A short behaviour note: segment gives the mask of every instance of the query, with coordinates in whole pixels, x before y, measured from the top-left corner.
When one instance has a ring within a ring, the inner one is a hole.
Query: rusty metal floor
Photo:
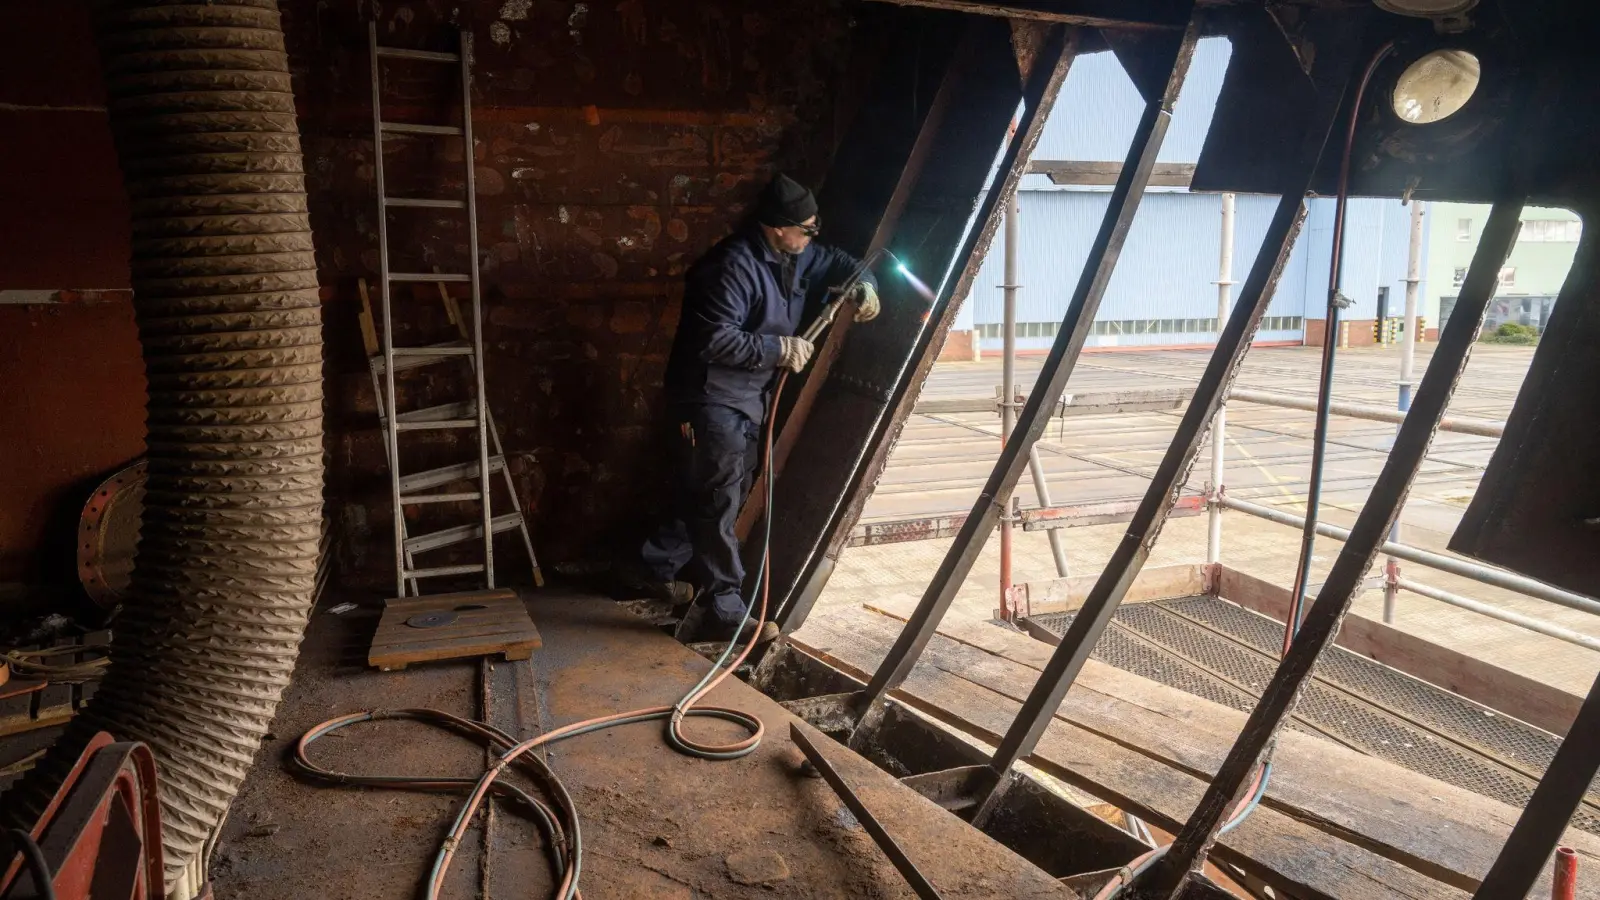
[[[415,897],[459,801],[458,795],[321,786],[296,778],[284,764],[287,749],[306,728],[336,715],[367,708],[430,707],[488,721],[513,734],[528,735],[586,718],[674,701],[700,678],[710,663],[611,601],[555,587],[523,594],[545,644],[524,662],[466,660],[415,665],[402,672],[381,673],[365,666],[365,653],[379,614],[371,602],[357,612],[314,614],[294,677],[262,751],[229,815],[212,867],[217,895],[242,900],[310,897],[391,900]],[[713,763],[676,754],[664,745],[660,723],[618,727],[551,746],[546,756],[577,803],[584,844],[583,885],[585,896],[699,900],[756,900],[773,897],[854,897],[909,900],[914,894],[823,781],[799,776],[787,711],[743,683],[729,680],[712,692],[711,702],[752,712],[767,725],[759,750],[741,759]],[[953,897],[1065,900],[1073,895],[1048,874],[929,802],[871,763],[829,742],[826,754],[926,874]],[[492,899],[549,895],[548,853],[528,820],[496,802],[488,815],[479,815],[459,847],[443,895]],[[486,755],[475,743],[404,722],[361,724],[320,741],[313,756],[333,768],[353,772],[479,774]],[[705,721],[690,727],[711,741],[744,736],[729,723]],[[782,872],[758,884],[746,869],[781,855]],[[326,597],[324,605],[361,597]]]
[[[1321,657],[1289,726],[1519,808],[1524,806],[1559,743],[1559,738],[1347,650],[1333,646]],[[1122,606],[1094,652],[1097,660],[1241,711],[1251,709],[1276,668],[1282,637],[1282,624],[1213,596],[1199,596]],[[1600,793],[1591,785],[1591,793],[1572,819],[1571,826],[1600,835]],[[1063,634],[1073,618],[1072,612],[1036,616],[1031,620],[1058,635]]]

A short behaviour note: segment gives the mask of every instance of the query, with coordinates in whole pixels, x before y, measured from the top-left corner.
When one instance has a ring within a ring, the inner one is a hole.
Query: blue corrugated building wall
[[[1097,318],[1089,346],[1150,346],[1209,343],[1215,339],[1221,196],[1153,187],[1140,207]],[[1109,199],[1109,188],[1053,185],[1046,176],[1030,175],[1022,183],[1019,251],[1018,346],[1023,350],[1048,348],[1062,317]],[[1111,53],[1099,53],[1075,60],[1033,157],[1037,160],[1122,161],[1142,107],[1136,90]],[[1355,302],[1344,316],[1351,320],[1375,319],[1380,289],[1387,288],[1390,315],[1401,314],[1410,222],[1408,210],[1396,200],[1355,198],[1348,211],[1343,289]],[[1334,208],[1331,197],[1310,200],[1306,223],[1289,259],[1257,341],[1301,341],[1307,320],[1323,319]],[[1201,41],[1159,158],[1161,162],[1192,163],[1198,159],[1226,70],[1230,47],[1224,38]],[[1004,229],[999,230],[955,327],[978,331],[984,350],[999,349],[1001,341]],[[1244,281],[1278,200],[1273,196],[1239,195],[1236,200],[1233,280]]]

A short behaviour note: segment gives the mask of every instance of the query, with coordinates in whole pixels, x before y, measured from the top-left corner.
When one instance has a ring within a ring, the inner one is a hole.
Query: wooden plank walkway
[[[1494,857],[1519,811],[1310,736],[1286,733],[1277,758],[1272,785],[1262,809],[1218,845],[1217,855],[1276,887],[1304,897],[1460,897],[1473,888]],[[1244,722],[1244,714],[1090,661],[1029,762],[1049,774],[1171,830],[1184,820]],[[946,623],[897,697],[915,708],[981,740],[994,742],[1009,724],[1052,649],[1038,641],[985,624],[953,621]],[[859,678],[871,674],[899,631],[898,608],[883,610],[847,608],[816,616],[794,637],[797,645]],[[1569,842],[1591,860],[1600,859],[1600,842],[1585,834],[1569,831]],[[1600,896],[1592,886],[1579,896]]]

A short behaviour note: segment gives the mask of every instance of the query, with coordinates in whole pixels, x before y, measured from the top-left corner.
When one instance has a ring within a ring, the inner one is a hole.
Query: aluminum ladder
[[[471,114],[471,33],[460,31],[457,53],[426,51],[379,46],[376,23],[369,22],[375,177],[377,194],[380,278],[377,286],[381,311],[381,353],[368,352],[389,469],[393,505],[397,596],[420,596],[424,579],[481,574],[485,589],[495,588],[494,535],[518,530],[528,555],[536,585],[544,584],[531,537],[486,399]],[[464,210],[468,223],[469,265],[466,273],[391,271],[389,259],[388,213],[397,208]],[[383,148],[386,136],[415,134],[463,140],[464,196],[458,200],[391,197],[386,191]],[[381,111],[380,61],[389,59],[459,66],[461,89],[461,126],[384,121]],[[394,284],[436,284],[450,319],[457,325],[461,339],[422,346],[394,346]],[[396,401],[396,372],[440,364],[464,362],[471,377],[473,399],[399,413]],[[399,447],[401,434],[442,429],[473,431],[478,459],[402,475]],[[474,521],[415,536],[409,534],[403,510],[410,505],[477,502],[481,514]],[[470,542],[481,542],[482,562],[418,567],[416,555]],[[470,331],[446,284],[467,283],[470,295]],[[512,511],[498,515],[493,512],[492,476],[499,474],[503,481]],[[461,482],[476,482],[476,490],[431,492]]]

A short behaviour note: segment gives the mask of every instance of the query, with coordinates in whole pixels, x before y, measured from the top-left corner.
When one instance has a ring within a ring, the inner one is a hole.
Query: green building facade
[[[1516,245],[1501,274],[1501,284],[1485,321],[1486,331],[1508,322],[1542,328],[1574,258],[1582,223],[1577,214],[1565,209],[1527,207],[1522,214],[1523,227]],[[1489,205],[1437,202],[1427,204],[1427,246],[1423,310],[1429,330],[1442,327],[1453,307],[1490,209]]]

